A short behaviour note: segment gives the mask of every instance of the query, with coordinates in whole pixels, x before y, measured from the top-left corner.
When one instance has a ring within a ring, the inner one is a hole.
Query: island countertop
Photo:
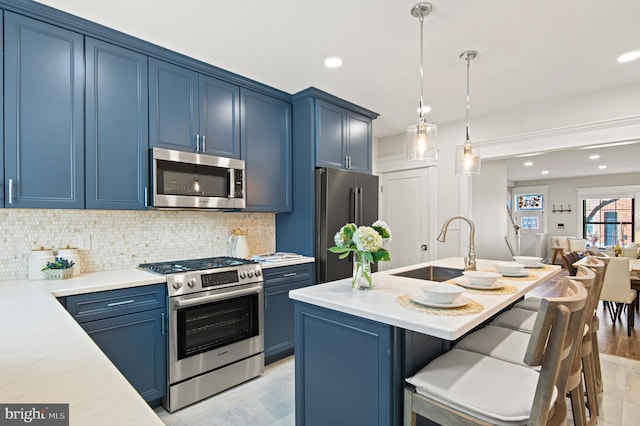
[[[408,309],[395,300],[402,295],[420,293],[420,285],[424,284],[425,280],[396,276],[392,274],[432,265],[450,268],[464,269],[464,262],[463,258],[446,258],[444,259],[373,273],[374,290],[352,290],[350,278],[294,290],[289,293],[289,297],[295,300],[409,330],[448,340],[455,340],[487,320],[510,304],[518,300],[526,293],[559,272],[561,268],[555,265],[547,265],[539,269],[527,269],[536,278],[531,280],[500,278],[518,290],[513,294],[473,294],[466,292],[465,296],[482,304],[484,308],[480,313],[456,316],[436,315]],[[494,270],[494,264],[498,261],[484,260],[477,260],[477,270]]]

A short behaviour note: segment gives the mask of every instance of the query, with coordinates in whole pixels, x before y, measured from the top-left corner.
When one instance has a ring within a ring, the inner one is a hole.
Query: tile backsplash
[[[27,279],[28,259],[31,250],[42,247],[56,249],[68,246],[77,247],[79,238],[84,235],[90,235],[90,249],[80,251],[82,273],[134,267],[141,263],[192,258],[230,255],[229,238],[233,229],[238,228],[248,231],[247,238],[251,255],[275,250],[275,215],[271,213],[244,213],[197,211],[163,211],[159,210],[133,211],[26,209],[0,209],[0,280]]]

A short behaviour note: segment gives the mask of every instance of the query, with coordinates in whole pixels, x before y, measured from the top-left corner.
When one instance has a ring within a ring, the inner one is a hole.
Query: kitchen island
[[[461,337],[484,324],[497,314],[517,301],[527,292],[560,271],[560,267],[549,265],[539,269],[531,269],[529,277],[514,279],[502,278],[513,291],[493,294],[468,292],[464,295],[482,305],[480,312],[463,315],[434,314],[410,308],[399,303],[398,297],[419,293],[424,280],[394,275],[428,266],[463,269],[463,258],[449,258],[441,260],[374,273],[374,290],[364,291],[352,290],[349,278],[289,292],[290,297],[295,300],[296,352],[295,378],[296,388],[296,424],[301,426],[326,425],[402,425],[402,408],[404,380],[437,356],[449,350]],[[478,260],[478,270],[493,270],[494,261]]]

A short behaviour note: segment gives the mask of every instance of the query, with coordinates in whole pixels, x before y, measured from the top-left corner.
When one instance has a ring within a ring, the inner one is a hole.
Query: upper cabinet
[[[240,158],[239,119],[239,86],[203,75],[191,70],[152,58],[149,58],[149,96],[150,106],[149,117],[151,146],[190,151],[233,158]]]
[[[148,183],[149,152],[148,147],[148,111],[147,56],[135,52],[87,37],[85,41],[86,75],[86,124],[86,208],[103,209],[144,209],[146,205],[146,190]]]
[[[246,89],[241,89],[241,112],[242,158],[245,162],[246,172],[246,211],[279,212],[290,212],[292,208],[291,155],[292,149],[291,120],[291,103],[287,102]]]
[[[4,13],[4,86],[5,90],[4,105],[5,140],[4,177],[5,206],[20,208],[26,207],[49,208],[84,208],[84,62],[83,35],[9,12]]]
[[[317,98],[315,111],[316,127],[315,143],[316,155],[316,167],[324,167],[341,168],[363,173],[371,173],[372,165],[372,119],[366,116],[329,102]]]

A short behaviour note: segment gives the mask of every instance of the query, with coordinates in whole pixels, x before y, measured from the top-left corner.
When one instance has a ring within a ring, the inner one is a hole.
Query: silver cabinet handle
[[[200,136],[198,133],[196,136],[196,152],[200,152]]]
[[[9,187],[8,196],[8,203],[11,204],[13,203],[13,189],[12,191],[13,185],[13,179],[10,178],[8,183]]]
[[[161,329],[162,335],[165,335],[165,314],[163,313],[161,313]]]
[[[283,274],[283,277],[289,277],[297,275],[297,273],[293,272],[295,273],[289,273]]]
[[[349,156],[347,156],[349,155],[345,156],[345,168],[348,169],[349,169]]]
[[[107,307],[112,307],[125,305],[130,304],[135,302],[134,298],[130,300],[127,300],[118,302],[114,302],[107,304]]]
[[[144,206],[145,208],[148,207],[148,187],[145,186],[144,191]]]
[[[205,152],[206,150],[206,136],[204,135],[202,135],[202,152]]]

